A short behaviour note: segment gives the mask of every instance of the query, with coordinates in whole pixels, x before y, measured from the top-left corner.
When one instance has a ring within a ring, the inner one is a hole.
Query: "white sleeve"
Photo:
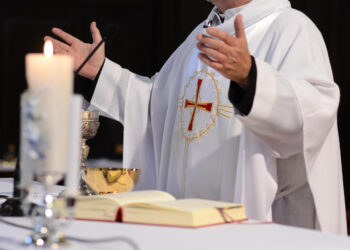
[[[123,168],[137,168],[141,169],[142,173],[137,185],[137,189],[154,189],[156,181],[154,154],[153,143],[153,138],[150,120],[150,103],[153,85],[157,75],[151,78],[140,76],[120,67],[118,64],[106,59],[91,100],[91,105],[99,110],[103,115],[121,122],[124,126],[124,141],[123,164]]]
[[[121,122],[124,123],[124,114],[126,97],[129,80],[131,72],[127,70],[122,68],[117,64],[106,58],[104,65],[99,78],[93,95],[90,103],[93,107],[98,109],[103,115]]]
[[[274,157],[279,158],[285,158],[298,153],[302,153],[303,149],[318,150],[336,122],[339,99],[339,88],[334,82],[326,48],[322,37],[316,27],[309,21],[304,22],[283,28],[278,37],[274,39],[275,44],[270,45],[271,53],[262,60],[256,57],[257,73],[256,93],[251,111],[248,116],[238,116],[245,127],[262,140],[271,150]],[[283,20],[276,25],[284,25]]]

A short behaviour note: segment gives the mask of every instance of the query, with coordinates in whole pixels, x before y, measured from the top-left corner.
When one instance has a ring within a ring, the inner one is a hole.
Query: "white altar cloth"
[[[73,221],[63,229],[66,235],[71,236],[88,239],[97,239],[120,236],[128,237],[138,245],[139,249],[152,250],[180,250],[184,249],[195,250],[233,249],[238,250],[262,249],[275,250],[310,249],[314,250],[319,249],[327,249],[331,250],[344,249],[350,249],[350,238],[343,236],[332,235],[315,231],[308,230],[274,224],[254,225],[229,224],[196,229],[154,226],[137,225],[117,223],[84,221]],[[30,231],[23,229],[0,223],[0,249],[29,249],[21,244]],[[133,248],[125,242],[112,241],[103,243],[87,243],[70,241],[68,246],[61,249],[109,249],[128,250]],[[11,190],[12,186],[9,179],[0,179],[0,194],[9,194]],[[24,225],[30,225],[30,220],[26,218],[15,218],[5,217],[6,220]]]

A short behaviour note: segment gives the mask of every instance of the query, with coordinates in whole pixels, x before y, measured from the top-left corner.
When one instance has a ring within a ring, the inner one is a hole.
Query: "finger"
[[[102,37],[100,32],[98,28],[97,27],[96,22],[92,22],[90,26],[91,36],[92,34],[93,43],[96,44],[102,40]]]
[[[213,49],[217,50],[224,54],[225,54],[227,50],[227,46],[223,41],[211,38],[211,37],[206,36],[202,36],[202,39],[197,43],[201,44],[201,46],[209,47]]]
[[[217,61],[222,62],[226,59],[226,55],[223,54],[216,50],[202,45],[203,44],[198,43],[197,46],[198,49],[210,58],[211,58]]]
[[[207,33],[212,36],[215,37],[229,45],[234,45],[234,43],[235,37],[231,35],[231,34],[221,30],[220,30],[216,28],[210,27],[207,29]]]
[[[53,28],[52,31],[53,33],[62,39],[70,45],[72,45],[74,42],[79,41],[78,39],[71,35],[58,28]]]
[[[211,60],[209,57],[202,53],[200,53],[199,52],[198,57],[202,62],[216,70],[219,71],[223,68],[223,65],[218,62]]]
[[[70,46],[49,36],[45,36],[44,38],[44,42],[45,41],[49,40],[52,41],[54,49],[55,54],[56,52],[60,53],[64,51],[67,52],[69,52],[70,48]]]
[[[54,50],[54,54],[62,54],[65,55],[70,53],[65,49],[62,47],[55,47]]]
[[[197,40],[199,41],[203,38],[203,34],[200,33],[196,35]]]
[[[245,32],[243,22],[243,17],[242,15],[238,15],[235,20],[234,24],[235,32],[237,38],[245,38]]]

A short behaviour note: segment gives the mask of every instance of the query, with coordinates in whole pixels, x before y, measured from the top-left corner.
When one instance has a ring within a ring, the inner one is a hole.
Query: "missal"
[[[121,193],[89,196],[78,196],[75,208],[75,218],[85,220],[94,220],[129,223],[146,224],[171,226],[188,227],[192,228],[243,221],[247,219],[243,204],[237,204],[200,199],[180,199],[176,200],[173,196],[166,192],[153,190],[137,191]],[[55,202],[55,208],[65,215],[65,203],[64,199],[57,199]]]

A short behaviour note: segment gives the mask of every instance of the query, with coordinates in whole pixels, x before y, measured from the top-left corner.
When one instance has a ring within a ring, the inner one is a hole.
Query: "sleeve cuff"
[[[93,83],[89,84],[88,88],[85,89],[82,94],[85,100],[89,102],[91,102],[92,97],[95,91],[96,87],[98,81],[103,68],[105,63],[105,59],[98,73],[95,78],[92,82]]]
[[[257,74],[257,69],[255,59],[253,56],[251,56],[252,60],[252,66],[248,76],[249,80],[249,85],[247,90],[243,90],[236,82],[232,81],[231,82],[229,91],[228,95],[230,100],[234,106],[238,109],[241,114],[247,116],[250,112],[252,108],[256,90]]]

